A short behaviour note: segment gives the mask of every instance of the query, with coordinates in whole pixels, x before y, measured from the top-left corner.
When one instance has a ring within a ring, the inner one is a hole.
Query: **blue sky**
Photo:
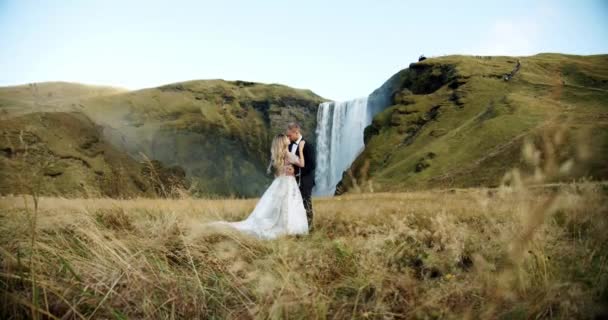
[[[194,79],[238,79],[270,83],[280,83],[300,88],[308,88],[329,99],[344,100],[367,95],[393,74],[424,54],[428,56],[451,54],[531,55],[540,52],[560,52],[576,54],[608,53],[608,1],[465,1],[399,1],[395,0],[357,1],[316,1],[230,1],[18,1],[0,0],[0,86],[55,80],[111,85],[135,89]]]

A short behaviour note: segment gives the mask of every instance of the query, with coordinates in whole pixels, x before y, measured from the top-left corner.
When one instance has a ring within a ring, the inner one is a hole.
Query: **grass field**
[[[272,241],[260,241],[233,233],[210,230],[202,224],[217,219],[237,220],[246,217],[255,205],[255,200],[137,199],[130,200],[39,198],[37,207],[31,197],[7,197],[0,199],[0,317],[4,319],[46,318],[55,319],[165,319],[238,319],[261,318],[319,319],[468,318],[473,319],[590,318],[603,312],[608,295],[607,188],[601,184],[579,183],[546,188],[528,188],[522,185],[495,189],[455,189],[406,193],[359,194],[314,200],[316,211],[316,231],[307,237],[287,237]]]

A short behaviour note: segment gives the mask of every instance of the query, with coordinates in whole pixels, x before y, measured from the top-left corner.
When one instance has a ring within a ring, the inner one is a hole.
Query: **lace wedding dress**
[[[273,239],[283,235],[308,234],[308,225],[306,214],[298,184],[294,176],[287,173],[287,166],[276,177],[272,183],[264,193],[254,209],[251,213],[245,220],[234,222],[221,221],[212,223],[214,225],[220,225],[229,226],[243,232],[257,237],[263,239]],[[288,157],[289,163],[295,163],[299,159],[294,155],[289,152]]]

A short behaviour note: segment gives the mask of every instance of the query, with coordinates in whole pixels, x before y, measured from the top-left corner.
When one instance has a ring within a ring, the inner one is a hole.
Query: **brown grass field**
[[[487,318],[525,319],[536,318],[590,318],[606,312],[608,251],[606,186],[595,183],[577,183],[545,188],[528,188],[522,185],[495,189],[458,189],[405,193],[362,194],[315,200],[317,230],[309,236],[284,238],[273,241],[260,241],[233,233],[206,229],[203,223],[218,219],[238,220],[245,217],[255,205],[255,200],[139,199],[132,200],[39,198],[37,209],[30,196],[5,197],[0,200],[0,290],[1,318],[100,319],[247,319],[251,318],[300,319]]]
[[[583,163],[590,152],[583,143],[572,149],[575,154],[563,161],[554,156],[564,140],[559,130],[545,136],[537,147],[532,141],[524,144],[521,159],[528,165],[507,172],[498,188],[442,189],[394,193],[351,193],[334,198],[315,198],[315,231],[307,236],[261,241],[231,231],[209,229],[204,223],[220,219],[237,220],[246,217],[256,204],[256,199],[196,199],[184,193],[177,199],[60,198],[40,196],[35,183],[28,185],[31,194],[0,197],[0,319],[440,319],[602,319],[608,316],[608,184],[580,179],[570,183],[552,183]],[[41,176],[42,167],[23,170],[22,175]]]

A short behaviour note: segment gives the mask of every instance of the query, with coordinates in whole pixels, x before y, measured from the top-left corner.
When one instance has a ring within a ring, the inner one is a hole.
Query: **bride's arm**
[[[286,155],[289,163],[295,165],[299,167],[303,167],[303,155],[300,155],[299,159],[296,155],[295,155],[287,151],[287,153]]]

